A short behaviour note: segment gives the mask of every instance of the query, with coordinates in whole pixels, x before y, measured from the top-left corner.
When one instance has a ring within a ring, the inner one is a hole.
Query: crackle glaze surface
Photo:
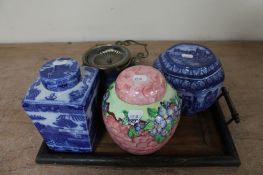
[[[98,71],[96,68],[84,67],[79,68],[76,61],[69,58],[58,58],[60,59],[53,60],[44,65],[40,70],[40,75],[27,92],[22,102],[22,106],[40,133],[50,149],[57,151],[82,152],[91,152],[93,149],[93,144],[95,137],[96,131],[93,114],[96,111],[97,101],[96,97],[98,85]],[[58,87],[58,90],[53,88]]]
[[[157,70],[150,66],[147,66],[140,65],[136,66],[133,66],[129,68],[128,68],[121,72],[116,81],[116,87],[115,89],[117,94],[120,99],[128,103],[132,104],[143,105],[152,103],[159,100],[164,96],[166,89],[166,81],[162,74]]]
[[[162,99],[151,104],[145,105],[135,105],[127,103],[118,98],[115,91],[115,84],[112,84],[108,89],[104,96],[102,105],[103,119],[106,126],[107,130],[112,138],[122,149],[127,151],[133,154],[141,155],[148,154],[152,153],[160,149],[171,137],[174,133],[178,124],[180,117],[181,105],[181,101],[175,91],[168,83],[166,87],[166,92]]]
[[[220,93],[221,89],[223,85],[224,77],[224,72],[219,59],[213,54],[211,50],[203,46],[195,44],[183,43],[182,44],[178,44],[168,49],[159,56],[154,63],[154,67],[160,70],[163,74],[168,82],[177,90],[183,101],[182,104],[182,112],[185,114],[191,114],[205,110],[209,107],[215,102],[217,97]]]

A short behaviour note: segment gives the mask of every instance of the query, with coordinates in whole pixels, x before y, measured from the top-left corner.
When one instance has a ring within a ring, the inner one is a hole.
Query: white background
[[[55,42],[107,40],[129,39],[144,40],[263,40],[263,0],[0,0],[0,43],[27,42]]]

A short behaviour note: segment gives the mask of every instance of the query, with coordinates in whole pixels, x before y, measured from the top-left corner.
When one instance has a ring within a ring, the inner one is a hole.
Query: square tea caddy
[[[97,112],[97,92],[99,80],[98,69],[85,66],[80,67],[76,60],[71,58],[61,57],[48,62],[42,66],[39,72],[39,76],[35,82],[30,87],[22,101],[22,106],[42,136],[45,142],[51,150],[62,152],[93,152],[93,145],[96,134],[96,119],[94,113]]]

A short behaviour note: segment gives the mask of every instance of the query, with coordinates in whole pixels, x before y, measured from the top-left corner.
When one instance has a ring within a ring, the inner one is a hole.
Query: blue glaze
[[[81,77],[80,72],[80,67],[76,61],[70,58],[66,58],[62,57],[48,62],[42,66],[39,72],[40,79],[43,85],[48,89],[54,91],[60,91],[69,89],[75,86],[79,81]]]
[[[195,44],[186,43],[182,43],[173,46],[164,52],[158,57],[154,63],[154,67],[160,70],[164,75],[166,79],[178,92],[182,98],[183,102],[182,107],[182,112],[185,114],[191,114],[202,111],[206,109],[212,105],[216,100],[217,96],[220,94],[224,79],[224,72],[219,59],[215,56],[211,50],[203,46]]]
[[[80,67],[76,61],[70,58],[60,58],[50,61],[41,67],[39,76],[29,89],[22,102],[22,106],[40,133],[50,149],[63,152],[93,152],[93,145],[96,134],[96,126],[93,127],[96,116],[94,114],[97,110],[97,95],[99,79],[98,73],[98,69],[84,66]],[[65,87],[60,85],[64,83],[68,83]]]

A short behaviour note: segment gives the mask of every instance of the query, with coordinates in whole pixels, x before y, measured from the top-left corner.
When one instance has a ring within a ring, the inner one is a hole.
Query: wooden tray
[[[44,141],[42,144],[36,158],[36,162],[42,164],[70,164],[85,165],[118,166],[240,166],[240,160],[227,125],[233,121],[239,122],[239,117],[225,88],[223,88],[222,93],[220,97],[224,96],[233,117],[227,122],[225,122],[225,118],[218,101],[206,111],[197,114],[191,117],[182,117],[178,127],[172,139],[160,150],[154,154],[143,156],[137,156],[129,154],[119,148],[113,141],[105,130],[105,128],[101,129],[101,134],[96,145],[96,151],[92,153],[81,154],[77,153],[59,153],[49,150]]]

